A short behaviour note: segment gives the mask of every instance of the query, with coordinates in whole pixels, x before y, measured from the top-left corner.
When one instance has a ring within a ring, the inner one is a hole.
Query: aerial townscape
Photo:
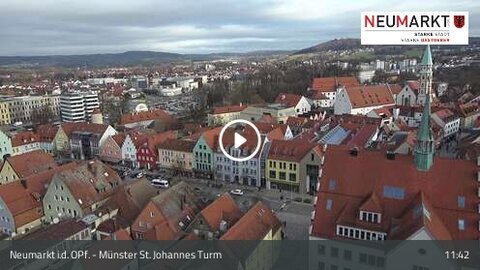
[[[0,57],[0,240],[167,240],[179,243],[190,240],[366,240],[378,242],[389,240],[480,240],[480,38],[470,38],[470,44],[463,46],[362,46],[359,39],[342,37],[306,49],[291,51],[257,51],[249,53],[183,54],[132,51],[127,53],[72,56]],[[384,253],[359,253],[362,269],[381,269],[388,263]],[[317,253],[339,259],[331,265],[341,265],[352,259],[352,252],[320,244]],[[253,252],[243,269],[271,269],[272,263]],[[324,262],[318,262],[318,269],[341,269],[327,267]],[[229,127],[231,121],[251,123]]]

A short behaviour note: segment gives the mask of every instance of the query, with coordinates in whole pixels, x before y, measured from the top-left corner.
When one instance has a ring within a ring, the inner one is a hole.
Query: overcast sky
[[[232,1],[228,0],[0,0],[0,55],[41,55],[64,54],[112,53],[133,50],[149,50],[185,53],[238,52],[278,49],[285,50],[305,48],[333,38],[350,37],[359,37],[360,26],[359,21],[360,11],[470,11],[470,36],[480,36],[480,0],[438,0],[434,1],[402,0],[239,0]]]

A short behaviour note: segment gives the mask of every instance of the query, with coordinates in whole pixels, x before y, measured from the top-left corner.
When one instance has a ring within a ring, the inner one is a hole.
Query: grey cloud
[[[186,53],[219,52],[231,51],[236,52],[269,49],[301,49],[332,38],[343,37],[359,37],[358,15],[360,11],[378,9],[389,10],[388,1],[372,0],[361,1],[349,0],[335,1],[311,0],[288,1],[284,0],[257,0],[237,1],[215,0],[128,0],[123,1],[105,0],[41,0],[1,0],[0,7],[2,14],[0,18],[0,55],[24,55],[77,54],[111,52],[121,52],[129,50],[150,50]],[[437,5],[441,8],[472,9],[470,27],[472,35],[480,35],[479,4],[474,0],[464,0],[453,4],[446,0]],[[406,0],[397,8],[416,10],[418,1]]]

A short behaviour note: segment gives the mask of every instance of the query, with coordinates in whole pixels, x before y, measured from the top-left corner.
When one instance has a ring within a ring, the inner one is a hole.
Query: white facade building
[[[10,116],[10,121],[13,123],[20,122],[25,123],[29,123],[32,121],[32,117],[36,112],[41,113],[45,109],[49,109],[54,117],[58,117],[60,113],[59,105],[60,103],[60,96],[56,95],[50,96],[29,96],[13,97],[4,99],[3,102],[8,103],[8,108]]]
[[[81,122],[90,121],[92,114],[95,109],[99,108],[99,102],[98,93],[94,92],[75,92],[73,93],[65,93],[60,96],[60,108],[62,120],[64,122]]]

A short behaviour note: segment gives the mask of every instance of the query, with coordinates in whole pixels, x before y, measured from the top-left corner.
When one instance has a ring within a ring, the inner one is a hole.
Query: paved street
[[[206,201],[212,202],[221,194],[238,188],[244,190],[244,195],[240,196],[231,195],[237,202],[241,210],[245,212],[258,201],[262,201],[273,210],[284,225],[285,237],[289,239],[294,239],[299,240],[308,239],[308,233],[313,205],[310,203],[298,202],[294,199],[300,200],[300,195],[286,191],[280,192],[277,190],[259,190],[255,187],[238,185],[234,184],[217,182],[217,184],[222,184],[221,187],[213,187],[214,181],[189,177],[184,177],[178,176],[171,178],[170,183],[171,186],[181,181],[185,181],[192,185],[198,195]],[[139,172],[145,173],[145,177],[150,180],[159,177],[163,178],[168,177],[169,173],[164,171],[162,172],[153,172],[148,170],[136,169],[128,169],[128,175],[121,177],[126,181],[130,181],[134,180]],[[119,172],[125,171],[125,167],[116,164],[114,167]],[[313,196],[305,195],[302,199],[307,199],[313,202]]]
[[[173,180],[176,182],[182,180],[192,184],[193,186],[201,189],[198,193],[213,201],[218,195],[236,188],[240,188],[246,192],[243,196],[233,196],[242,210],[245,211],[258,201],[260,200],[273,209],[282,223],[285,222],[284,224],[285,234],[288,239],[294,239],[298,240],[308,239],[308,230],[310,223],[311,213],[313,209],[312,203],[311,204],[290,200],[299,197],[298,194],[287,192],[280,192],[276,190],[264,190],[258,191],[256,188],[230,184],[223,185],[221,188],[208,187],[208,181],[200,179],[178,179],[178,178]],[[282,195],[284,196],[284,200],[279,200]],[[312,196],[308,196],[309,199],[313,200]]]

